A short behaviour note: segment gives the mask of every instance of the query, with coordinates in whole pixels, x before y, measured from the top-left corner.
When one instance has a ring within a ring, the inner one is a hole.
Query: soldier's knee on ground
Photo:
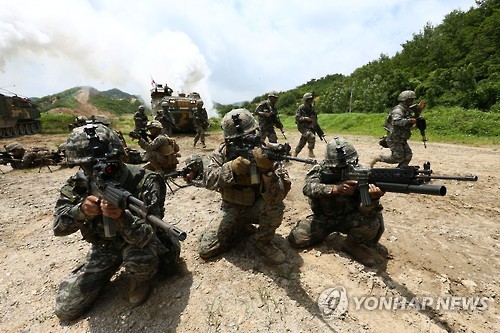
[[[96,289],[89,293],[84,295],[80,287],[73,284],[67,281],[63,281],[56,296],[56,306],[54,312],[59,319],[65,321],[71,321],[76,319],[89,309],[96,299],[100,289]]]

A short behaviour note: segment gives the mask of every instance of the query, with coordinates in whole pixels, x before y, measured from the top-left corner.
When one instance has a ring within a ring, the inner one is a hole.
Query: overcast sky
[[[392,56],[429,22],[435,26],[441,23],[445,15],[454,10],[466,11],[475,4],[474,0],[356,0],[346,1],[324,0],[165,0],[161,1],[147,0],[0,0],[0,92],[11,91],[23,96],[40,97],[56,93],[77,86],[92,86],[100,91],[114,88],[142,96],[148,104],[152,78],[158,83],[167,83],[176,91],[199,92],[209,108],[213,101],[225,104],[248,100],[272,90],[283,91],[291,89],[312,79],[335,73],[347,74],[384,54]]]

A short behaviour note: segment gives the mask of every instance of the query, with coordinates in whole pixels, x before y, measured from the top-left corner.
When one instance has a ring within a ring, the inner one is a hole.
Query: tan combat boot
[[[309,149],[309,152],[308,157],[311,158],[315,158],[314,150],[313,149]]]
[[[293,157],[297,157],[300,152],[300,149],[296,148],[292,154]]]
[[[270,262],[277,265],[284,263],[286,260],[286,254],[280,249],[270,242],[256,241],[255,244],[255,249]]]
[[[343,244],[341,248],[342,250],[352,256],[353,259],[366,266],[371,267],[377,264],[376,255],[370,248],[363,244],[358,244],[349,239],[346,239]]]
[[[373,167],[376,163],[381,161],[380,157],[375,157],[370,161],[369,166],[370,168],[374,168]]]
[[[150,280],[143,281],[139,281],[135,278],[131,276],[130,283],[129,296],[128,294],[130,304],[134,307],[143,304],[147,299],[151,290]]]

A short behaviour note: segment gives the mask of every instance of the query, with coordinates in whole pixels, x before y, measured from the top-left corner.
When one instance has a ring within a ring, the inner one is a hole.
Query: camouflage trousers
[[[299,142],[296,148],[296,152],[300,152],[306,144],[307,142],[308,146],[308,149],[314,149],[315,147],[315,135],[312,131],[308,129],[301,132],[301,136],[299,140]]]
[[[249,207],[233,204],[223,201],[221,208],[221,212],[218,217],[214,218],[202,233],[199,239],[199,255],[203,258],[210,258],[222,253],[235,246],[248,229],[248,225],[253,224],[260,224],[255,235],[256,241],[265,242],[271,242],[274,237],[276,229],[280,226],[283,218],[284,204],[281,202],[273,204],[268,204],[260,197],[253,205]]]
[[[140,248],[134,245],[126,245],[118,248],[111,242],[101,245],[93,245],[87,254],[85,263],[73,271],[71,275],[64,279],[60,284],[59,289],[56,295],[56,303],[55,314],[62,320],[72,320],[77,318],[91,306],[97,298],[100,292],[122,265],[128,273],[139,281],[143,281],[151,279],[157,272],[160,261],[160,256],[165,256],[168,250],[156,237],[145,248]]]
[[[277,135],[274,129],[274,127],[262,127],[260,134],[262,142],[264,142],[267,137],[269,141],[271,143],[277,143],[278,141]]]
[[[412,151],[406,139],[402,140],[395,139],[388,136],[386,139],[387,144],[391,151],[391,156],[380,155],[380,161],[390,164],[398,164],[398,167],[408,166],[412,158]]]
[[[195,146],[199,139],[200,141],[204,146],[205,144],[205,130],[203,126],[196,126],[196,135],[194,139],[194,144]]]
[[[370,246],[376,245],[384,231],[384,225],[383,216],[381,211],[374,215],[366,215],[359,212],[355,212],[342,217],[331,217],[313,214],[302,220],[293,228],[288,237],[289,241],[293,247],[300,248],[307,247],[319,243],[330,234],[334,232],[338,232],[346,234],[347,238],[358,244],[364,244]]]

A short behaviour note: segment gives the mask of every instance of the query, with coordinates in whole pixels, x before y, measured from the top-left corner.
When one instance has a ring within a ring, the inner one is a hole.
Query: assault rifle
[[[138,140],[142,138],[143,139],[147,142],[149,143],[150,142],[150,138],[148,134],[147,135],[147,131],[144,127],[143,129],[139,130],[140,131],[134,130],[129,133],[129,136],[133,139],[138,139]]]
[[[325,137],[325,135],[319,124],[317,119],[317,115],[314,114],[311,118],[313,119],[313,121],[311,125],[311,129],[320,139],[326,143],[327,143],[327,141]]]
[[[357,180],[362,204],[367,205],[371,205],[371,199],[368,192],[369,188],[369,184],[374,184],[385,192],[408,193],[413,193],[442,196],[446,195],[447,190],[444,185],[434,185],[424,184],[433,179],[443,179],[465,181],[477,181],[478,176],[442,176],[434,175],[429,162],[424,163],[422,170],[417,166],[411,166],[400,168],[368,168],[350,165],[346,161],[346,154],[343,147],[339,143],[338,139],[336,136],[337,146],[336,148],[339,165],[334,171],[328,170],[322,170],[320,173],[320,182],[326,184],[336,184],[343,181],[350,180]]]
[[[172,126],[174,128],[177,130],[180,130],[179,126],[175,123],[175,119],[168,111],[168,115],[164,113],[160,118],[159,116],[159,120],[162,124],[163,122],[160,120],[162,119]]]
[[[186,240],[187,233],[155,216],[148,213],[149,204],[135,197],[121,186],[117,181],[110,179],[113,174],[118,170],[118,166],[115,162],[102,159],[96,163],[93,169],[93,173],[89,178],[82,172],[77,173],[78,177],[85,180],[89,183],[89,187],[91,194],[108,201],[113,205],[123,210],[127,209],[135,213],[147,221],[166,230],[176,237],[181,241]],[[113,220],[104,216],[103,218],[104,230],[107,237],[113,236],[115,227]]]
[[[228,159],[233,159],[239,156],[244,157],[252,162],[254,159],[252,151],[255,147],[261,148],[263,152],[270,160],[277,161],[295,161],[308,164],[317,164],[316,160],[309,158],[303,158],[295,157],[290,155],[291,147],[288,143],[281,144],[273,143],[268,143],[262,144],[261,139],[259,135],[251,135],[235,139],[226,146]]]
[[[285,140],[287,140],[283,127],[283,125],[279,117],[279,114],[276,112],[271,111],[270,113],[270,117],[272,122],[281,132]]]
[[[186,165],[184,168],[167,173],[163,175],[164,178],[167,185],[172,192],[174,192],[170,185],[169,186],[169,181],[178,187],[183,188],[192,185],[200,185],[203,177],[203,161],[199,155],[193,155],[185,161]],[[184,185],[179,185],[172,179],[180,177],[185,178],[189,176],[193,177],[188,180],[188,184]]]

